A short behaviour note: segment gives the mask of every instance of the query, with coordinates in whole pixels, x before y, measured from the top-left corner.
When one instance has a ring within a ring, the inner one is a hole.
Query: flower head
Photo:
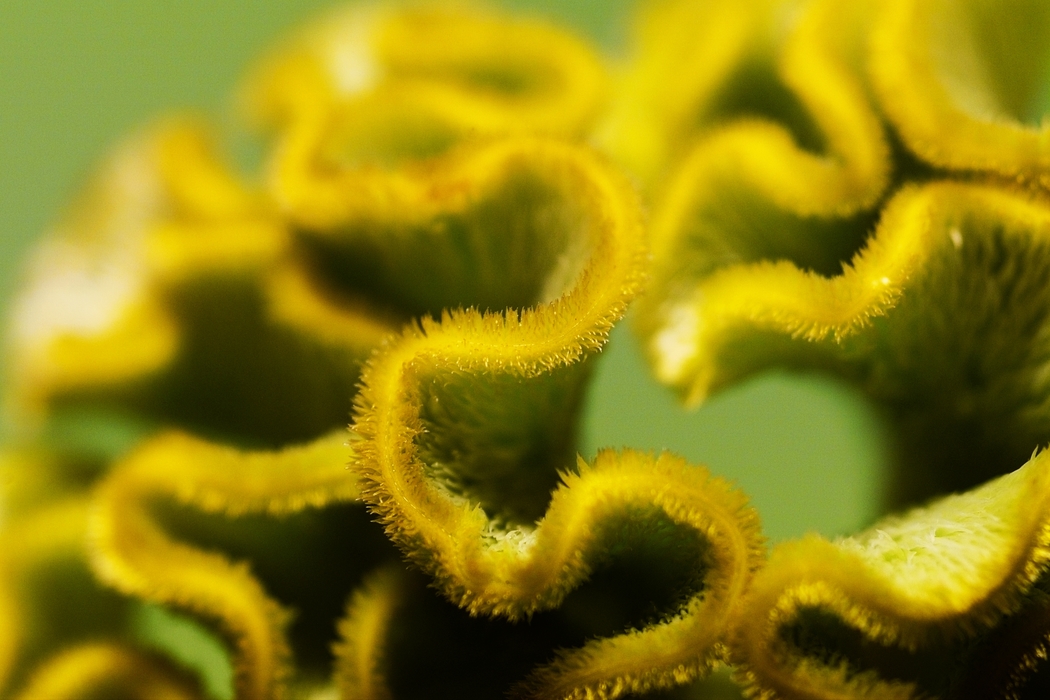
[[[638,327],[657,376],[694,403],[763,369],[776,366],[830,372],[856,385],[883,409],[896,430],[900,468],[892,501],[903,505],[976,484],[1017,467],[1050,432],[1044,420],[1042,274],[1046,165],[1039,153],[1045,127],[1027,123],[1040,94],[1035,80],[1004,69],[1030,48],[1016,21],[1037,24],[1044,11],[1040,3],[1017,3],[1016,14],[988,17],[979,3],[896,0],[873,3],[806,2],[797,4],[725,3],[724,12],[746,16],[751,39],[740,39],[730,55],[694,78],[697,86],[679,129],[662,130],[686,155],[661,159],[652,231],[654,281],[639,310]],[[649,40],[637,65],[641,82],[652,65],[692,55],[692,44]],[[692,3],[663,3],[649,21],[666,35],[687,26],[672,13],[699,12]],[[655,119],[667,117],[667,105],[629,92],[631,103],[642,102]],[[700,3],[707,13],[723,4]]]
[[[237,168],[202,117],[163,119],[119,146],[33,260],[12,320],[9,401],[22,431],[0,456],[5,520],[0,536],[0,693],[18,698],[108,696],[189,699],[464,697],[617,698],[681,691],[728,665],[742,690],[763,698],[1017,697],[1036,692],[1049,643],[1047,453],[1015,469],[1049,435],[1046,334],[1050,161],[1044,152],[1042,65],[1011,31],[1050,29],[1050,14],[1038,2],[1011,0],[1008,20],[967,1],[651,0],[639,12],[636,52],[618,76],[586,41],[547,23],[462,5],[378,5],[332,13],[276,48],[250,74],[239,94],[262,153],[261,165]],[[847,537],[780,542],[767,560],[757,513],[730,483],[673,454],[606,448],[587,460],[577,454],[579,421],[589,378],[611,331],[637,297],[635,321],[658,378],[694,402],[772,366],[821,371],[852,381],[890,417],[899,451],[893,506],[959,490]],[[69,440],[70,420],[116,428],[108,441]]]

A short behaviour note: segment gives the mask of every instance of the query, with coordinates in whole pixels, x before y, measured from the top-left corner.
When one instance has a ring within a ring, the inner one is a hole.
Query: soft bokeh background
[[[5,308],[17,283],[17,269],[32,243],[57,216],[95,162],[120,136],[162,114],[190,109],[206,111],[227,128],[236,122],[229,97],[246,67],[289,28],[333,3],[320,0],[182,0],[170,4],[137,0],[37,0],[33,2],[0,2],[0,302]],[[738,482],[760,509],[769,536],[776,541],[815,529],[827,535],[843,534],[868,524],[877,512],[879,474],[885,459],[877,423],[869,408],[844,387],[816,377],[766,376],[725,393],[693,413],[680,410],[670,393],[651,382],[627,326],[619,326],[596,375],[585,423],[584,454],[589,457],[600,446],[672,449]],[[506,0],[500,5],[546,15],[589,35],[615,55],[625,44],[631,4],[628,0]]]

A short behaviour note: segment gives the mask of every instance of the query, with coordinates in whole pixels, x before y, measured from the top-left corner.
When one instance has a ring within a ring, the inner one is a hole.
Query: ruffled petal
[[[88,569],[85,533],[89,504],[85,496],[57,493],[26,511],[13,513],[0,534],[0,692],[5,697],[80,697],[79,693],[105,683],[129,689],[155,688],[176,698],[198,697],[196,684],[171,667],[156,660],[146,662],[141,674],[129,673],[130,660],[150,657],[129,631],[133,603],[93,581]],[[24,467],[36,467],[35,471],[52,471],[52,466],[38,458],[21,465],[5,464],[4,474],[25,483]],[[86,651],[84,659],[72,649],[106,649],[96,655]]]
[[[1050,10],[1040,0],[1020,0],[992,5],[973,1],[945,2],[938,0],[893,0],[882,3],[874,23],[870,72],[883,109],[911,151],[937,167],[993,173],[1019,181],[1050,187],[1050,128],[1045,121],[1050,106],[1045,85],[1050,68],[1044,45],[1050,36]]]
[[[447,525],[457,534],[457,551],[414,552],[416,557],[427,556],[447,596],[472,612],[503,614],[512,618],[561,605],[569,591],[583,583],[599,562],[618,555],[633,532],[648,533],[647,546],[670,539],[691,550],[687,559],[696,572],[677,607],[635,629],[592,640],[575,649],[559,649],[555,660],[536,668],[513,689],[517,698],[612,698],[687,684],[724,660],[729,620],[763,554],[756,515],[726,483],[670,454],[654,457],[635,452],[602,452],[590,465],[582,463],[555,493],[544,518],[533,528],[499,531],[492,525],[462,522],[478,511],[463,511],[461,521]],[[412,627],[411,618],[401,619],[398,609],[420,593],[405,589],[410,583],[396,570],[374,574],[367,586],[355,594],[341,628],[344,641],[338,649],[340,683],[347,698],[389,697],[387,648],[396,625]],[[482,665],[476,672],[480,677],[488,672]]]
[[[434,151],[467,134],[541,133],[560,136],[581,136],[596,116],[605,96],[605,75],[601,61],[586,43],[561,29],[535,20],[515,18],[466,7],[372,7],[336,12],[306,30],[262,64],[243,91],[250,113],[260,122],[280,129],[322,114],[339,113],[345,119],[339,145],[343,158],[417,156]]]
[[[445,475],[443,491],[471,492],[499,517],[515,523],[532,522],[542,514],[560,469],[572,463],[575,422],[585,370],[584,360],[600,348],[610,327],[622,314],[641,281],[645,263],[636,205],[629,187],[586,151],[551,143],[528,156],[569,193],[578,210],[573,229],[544,231],[552,240],[551,266],[546,269],[548,293],[502,313],[482,313],[476,310],[445,312],[440,322],[424,316],[419,327],[411,327],[370,362],[357,403],[356,431],[367,439],[358,447],[366,465],[360,469],[378,490],[367,500],[384,502],[384,515],[397,531],[426,527],[449,546],[453,546],[439,525],[425,526],[430,521],[447,523],[460,517],[456,496],[440,494],[427,482],[413,453],[417,451]],[[421,504],[432,504],[439,511],[415,522]],[[417,446],[415,437],[423,432],[425,442]],[[383,492],[396,494],[389,503]]]
[[[721,483],[669,456],[656,460],[634,453],[603,453],[592,467],[583,464],[557,488],[558,474],[571,464],[572,439],[582,363],[598,349],[639,284],[644,261],[629,189],[583,152],[562,147],[534,148],[531,157],[544,156],[544,172],[569,186],[580,204],[589,255],[579,266],[568,282],[553,299],[526,308],[486,314],[471,310],[443,314],[440,322],[426,317],[388,345],[370,361],[357,402],[355,468],[363,477],[363,499],[373,508],[396,544],[431,573],[449,598],[472,612],[519,618],[556,605],[587,576],[592,561],[615,548],[611,522],[640,510],[669,519],[675,526],[698,532],[713,550],[705,597],[696,591],[678,616],[641,630],[584,646],[534,675],[522,692],[539,697],[608,697],[687,682],[719,658],[724,616],[744,587],[759,554],[759,540],[751,517]],[[354,678],[369,678],[357,664]]]
[[[800,8],[788,3],[752,0],[745,2],[694,2],[668,1],[653,3],[641,21],[638,55],[622,88],[620,99],[602,133],[608,148],[649,180],[662,179],[676,170],[682,153],[690,151],[698,139],[718,131],[707,151],[704,178],[735,176],[795,215],[844,216],[871,205],[887,185],[890,167],[888,144],[861,76],[857,40],[870,16],[870,3],[811,2]],[[667,207],[683,206],[678,200],[689,195],[670,184]]]
[[[1050,555],[1050,455],[1042,453],[1021,469],[964,494],[949,497],[903,515],[887,518],[858,535],[830,542],[814,536],[777,547],[767,567],[756,576],[748,601],[741,609],[736,647],[758,698],[905,698],[948,695],[971,690],[957,685],[974,659],[972,639],[1013,625],[1009,616],[1021,612],[1045,581]],[[1009,661],[1016,667],[1029,662],[1040,646],[1028,648],[1006,647],[1019,654]],[[1011,689],[1004,687],[985,697],[1005,697]]]
[[[967,488],[1004,471],[1027,456],[1050,431],[1043,408],[1048,396],[1045,378],[1047,289],[1043,270],[1050,209],[1042,197],[985,185],[937,182],[901,190],[886,206],[875,234],[839,276],[825,277],[785,261],[729,265],[712,272],[665,306],[657,326],[652,315],[646,319],[647,347],[661,376],[696,402],[715,390],[772,366],[825,369],[859,385],[885,408],[898,429],[902,464],[893,500],[899,503],[917,502],[932,494]]]
[[[70,219],[39,251],[28,288],[16,304],[13,332],[13,395],[23,414],[44,415],[61,406],[110,405],[148,417],[223,433],[243,440],[280,442],[314,437],[344,422],[361,360],[397,323],[365,304],[340,304],[296,261],[285,225],[271,215],[262,196],[238,182],[217,158],[201,126],[180,121],[160,127],[129,143],[111,160]],[[281,408],[294,402],[299,408],[293,416]]]
[[[168,499],[207,512],[220,512],[232,516],[251,512],[288,513],[356,499],[357,485],[345,468],[345,436],[336,434],[307,445],[274,452],[245,453],[173,432],[151,439],[114,468],[99,488],[90,525],[93,567],[100,579],[127,595],[184,609],[218,626],[235,649],[237,698],[280,698],[291,667],[285,630],[289,614],[270,597],[245,564],[234,563],[222,555],[178,541],[168,534],[149,505],[157,499]]]

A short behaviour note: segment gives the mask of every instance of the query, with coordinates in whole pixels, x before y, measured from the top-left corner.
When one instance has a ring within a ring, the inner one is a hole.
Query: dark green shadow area
[[[601,447],[670,450],[707,466],[713,473],[733,480],[751,499],[761,515],[765,533],[773,542],[815,531],[830,537],[850,533],[870,524],[878,514],[881,480],[888,462],[882,428],[873,410],[852,389],[829,379],[813,375],[768,374],[724,392],[692,412],[682,408],[670,390],[655,384],[626,322],[616,328],[594,375],[587,404],[583,434],[583,455],[589,459]]]

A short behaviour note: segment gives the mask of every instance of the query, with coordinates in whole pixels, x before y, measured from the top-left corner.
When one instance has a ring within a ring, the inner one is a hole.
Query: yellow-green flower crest
[[[748,26],[765,28],[732,52],[735,62],[713,65],[718,75],[694,78],[705,87],[685,114],[697,115],[663,163],[652,221],[653,280],[639,306],[637,326],[656,375],[694,404],[731,385],[771,367],[826,371],[858,386],[884,409],[894,430],[897,473],[890,503],[900,505],[970,487],[1013,468],[1050,436],[1043,412],[1046,287],[1040,283],[1045,216],[1039,129],[1009,116],[1042,104],[1036,77],[1046,64],[1029,43],[1047,24],[1042,3],[1018,1],[1005,16],[979,2],[898,1],[849,3],[809,0],[798,3],[735,3],[733,11],[750,18]],[[644,35],[638,67],[669,60],[677,41],[646,43]],[[632,96],[658,116],[662,103],[641,93]],[[682,14],[691,3],[658,4]],[[993,90],[985,80],[990,74],[1004,78]],[[663,25],[662,33],[672,35],[682,26]]]
[[[966,493],[945,498],[905,514],[888,517],[859,534],[829,542],[815,536],[778,545],[765,568],[756,577],[737,628],[736,650],[758,698],[889,698],[950,697],[970,691],[965,670],[974,660],[972,640],[1000,627],[1004,631],[1014,624],[1009,615],[1026,616],[1028,607],[1041,608],[1050,554],[1050,454],[1044,452],[1020,469]],[[1023,649],[1016,644],[1007,646],[1017,657],[1000,660],[1015,674],[1030,663],[1037,644]],[[993,689],[987,687],[991,697],[1009,697],[1009,686]],[[982,672],[997,677],[1002,668],[982,664]]]
[[[1050,155],[1047,131],[1050,10],[1041,0],[650,0],[639,8],[636,52],[615,78],[587,43],[552,25],[464,5],[375,5],[331,13],[278,48],[250,75],[240,93],[262,151],[245,174],[219,154],[212,129],[189,117],[163,121],[120,146],[40,250],[15,308],[10,398],[19,444],[0,456],[0,695],[19,699],[69,697],[390,699],[396,697],[612,698],[678,690],[724,663],[756,698],[1013,698],[1040,694],[1050,645],[1050,457],[1038,452],[1024,468],[998,479],[1050,438]],[[772,367],[831,373],[862,389],[888,418],[896,451],[889,501],[895,506],[965,490],[833,542],[814,535],[779,545],[767,564],[756,514],[730,484],[679,458],[625,449],[579,458],[577,434],[589,376],[610,330],[637,296],[636,323],[657,376],[694,403]],[[214,648],[210,662],[188,657],[165,635],[182,625]]]
[[[345,470],[346,437],[338,433],[307,445],[274,452],[245,453],[172,432],[151,439],[115,467],[99,487],[90,526],[93,566],[99,578],[127,595],[182,608],[217,625],[235,648],[237,698],[260,699],[282,697],[291,659],[284,631],[289,615],[266,592],[245,565],[229,561],[226,557],[180,542],[168,535],[149,507],[157,498],[165,498],[205,511],[234,516],[251,512],[284,514],[357,498],[355,479]]]
[[[702,676],[725,658],[728,623],[763,555],[756,514],[724,481],[710,477],[705,470],[666,454],[656,458],[641,453],[602,451],[591,465],[581,462],[576,472],[565,474],[563,485],[554,493],[544,518],[533,528],[498,531],[475,509],[460,505],[458,517],[444,526],[457,545],[455,551],[413,552],[416,559],[426,558],[448,596],[473,612],[502,614],[514,618],[560,604],[568,593],[586,578],[595,564],[616,550],[626,531],[648,528],[662,517],[673,527],[694,530],[699,546],[693,554],[702,574],[678,610],[665,611],[661,619],[611,637],[587,641],[581,648],[559,651],[556,660],[532,672],[515,690],[515,696],[533,698],[610,698],[679,686]],[[378,574],[353,600],[342,630],[346,641],[340,649],[340,681],[346,697],[385,697],[382,642],[388,634],[403,583],[396,572]],[[394,523],[397,543],[410,540],[399,524]],[[438,523],[420,523],[422,529]]]

